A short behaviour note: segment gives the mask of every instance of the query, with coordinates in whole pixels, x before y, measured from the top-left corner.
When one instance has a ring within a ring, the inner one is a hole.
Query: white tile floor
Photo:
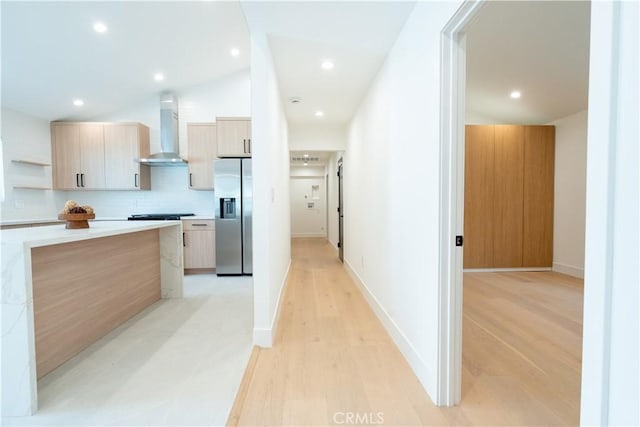
[[[253,308],[252,281],[250,277],[217,277],[213,274],[185,276],[185,295],[183,299],[161,300],[121,326],[39,381],[39,411],[35,416],[20,418],[2,418],[2,425],[111,426],[121,425],[136,426],[164,425],[197,426],[216,426],[225,424],[252,349]]]

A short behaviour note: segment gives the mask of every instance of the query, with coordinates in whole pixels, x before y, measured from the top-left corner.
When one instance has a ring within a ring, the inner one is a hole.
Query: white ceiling
[[[2,105],[49,120],[64,119],[88,119],[124,108],[166,90],[179,90],[249,68],[249,46],[248,21],[253,31],[268,33],[289,126],[343,126],[347,124],[396,39],[413,7],[415,2],[245,2],[48,2],[12,2],[2,1]],[[589,3],[583,2],[488,2],[468,30],[468,108],[504,122],[546,123],[587,107]],[[91,27],[96,20],[104,21],[109,28],[106,34],[96,34]],[[507,95],[515,87],[524,93],[519,101],[512,101]],[[325,59],[332,59],[336,67],[330,71],[321,70],[320,64]],[[152,75],[160,70],[167,78],[163,83],[153,82]],[[294,105],[285,100],[292,96],[302,97],[302,104]],[[228,54],[233,45],[243,52],[235,59]],[[86,104],[81,108],[71,105],[74,98],[82,98]],[[313,115],[318,109],[326,114],[320,119]]]
[[[582,1],[498,1],[486,3],[467,30],[467,109],[505,123],[544,124],[587,108],[590,3]],[[523,93],[520,99],[514,100],[509,97],[510,92],[517,89]]]
[[[12,2],[2,1],[2,104],[7,107],[49,120],[64,119],[85,119],[118,110],[166,90],[176,90],[213,80],[249,67],[249,34],[240,4],[236,2],[130,2],[122,1],[100,2]],[[103,35],[93,31],[94,21],[103,21],[109,28]],[[155,72],[163,72],[166,80],[161,83],[153,81]],[[86,103],[81,109],[72,105],[74,98],[82,98]],[[234,59],[228,52],[232,46],[240,49],[241,54]]]
[[[379,69],[414,6],[415,2],[341,2],[337,1],[301,2],[244,2],[243,7],[252,31],[259,30],[268,34],[281,93],[285,102],[285,112],[290,126],[298,127],[313,124],[323,123],[330,127],[343,126],[347,124]],[[336,64],[332,71],[324,71],[320,65],[324,59],[330,59]],[[294,105],[287,101],[291,97],[301,97],[302,103]],[[314,113],[319,110],[325,112],[322,118],[315,117]]]

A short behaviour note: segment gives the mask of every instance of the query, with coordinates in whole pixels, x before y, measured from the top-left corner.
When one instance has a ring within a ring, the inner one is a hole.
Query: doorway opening
[[[463,276],[465,281],[464,294],[465,301],[471,302],[479,293],[473,294],[473,287],[478,285],[478,281],[484,281],[480,286],[484,289],[495,285],[495,281],[531,281],[534,273],[472,273],[476,274],[492,274],[496,277],[482,276],[476,277],[463,275],[463,254],[467,265],[467,255],[457,241],[462,244],[462,239],[455,239],[456,236],[464,236],[465,252],[479,242],[473,240],[472,233],[463,233],[466,224],[468,231],[468,220],[465,210],[474,209],[474,214],[480,208],[477,203],[472,207],[465,203],[465,177],[472,184],[478,184],[478,178],[465,175],[465,147],[465,127],[468,122],[470,101],[478,94],[469,92],[469,62],[468,51],[470,44],[469,31],[479,18],[481,8],[483,14],[496,6],[488,2],[466,2],[443,31],[442,45],[443,59],[442,80],[443,86],[442,109],[442,128],[443,132],[441,162],[442,193],[441,202],[441,247],[442,253],[440,274],[442,289],[440,302],[441,318],[439,366],[438,393],[438,404],[449,406],[459,403],[465,392],[462,388],[463,380],[463,313],[465,326],[465,343],[469,330],[474,330],[479,335],[483,333],[487,340],[497,340],[502,345],[510,346],[499,333],[478,319],[480,316],[495,322],[496,310],[491,311],[491,307],[485,307],[483,312],[476,312],[474,317],[463,311]],[[582,292],[580,284],[555,283],[559,286],[568,286],[574,294],[571,298],[579,297],[580,310],[560,320],[574,329],[572,336],[566,334],[561,327],[551,331],[556,326],[548,322],[549,329],[537,335],[540,339],[536,342],[532,342],[532,337],[525,334],[515,337],[532,348],[548,346],[547,352],[561,351],[574,362],[577,358],[579,363],[566,368],[578,372],[571,379],[574,387],[572,399],[577,396],[576,403],[570,415],[577,417],[579,408],[580,369],[581,346],[578,342],[578,354],[572,349],[558,349],[562,344],[550,344],[544,334],[554,332],[574,340],[581,340],[581,320]],[[518,121],[514,118],[502,118],[495,114],[475,114],[474,123],[485,125],[494,125],[507,123],[549,125],[562,117],[569,116],[587,108],[586,103],[582,108],[545,120],[540,117],[536,120]],[[513,313],[519,313],[535,317],[541,314],[534,314],[536,302],[526,301],[527,307],[517,307],[516,299],[522,297],[522,292],[526,292],[525,286],[516,289],[506,286],[507,295],[502,295],[500,308],[505,307]],[[506,258],[520,259],[520,267],[503,266],[512,270],[520,268],[532,271],[530,263],[522,264],[524,246],[531,240],[526,238],[526,230],[521,217],[519,224],[513,225],[520,235],[519,239],[507,240],[515,249],[500,255]],[[475,361],[469,358],[480,358],[495,349],[489,349],[482,353],[476,347],[473,352],[466,355],[464,361],[465,388],[469,389],[469,384],[485,381],[484,386],[491,387],[486,379],[470,373]],[[520,214],[527,209],[525,200],[527,191],[522,185],[505,193],[510,197],[519,192],[520,201],[504,202],[520,209]],[[487,261],[486,256],[494,244],[492,244],[480,248],[476,253],[476,261],[482,263]],[[562,271],[555,263],[556,259],[548,257],[543,263],[544,267],[540,265],[538,269]],[[482,146],[486,158],[495,163],[495,147]],[[533,356],[526,361],[532,370],[540,369],[542,363]],[[557,44],[576,42],[568,35],[563,33],[563,37],[555,37]],[[587,45],[587,53],[584,63],[584,72],[588,74],[588,32],[584,41]],[[476,231],[479,227],[487,235],[495,235],[495,230],[482,228],[483,224],[475,224]],[[477,161],[480,154],[466,150],[466,155]],[[516,44],[523,31],[513,33],[512,44]],[[513,174],[518,180],[523,181],[522,171],[514,169]],[[510,107],[514,111],[520,111],[525,101]],[[568,303],[559,305],[558,310],[572,310]],[[530,130],[519,128],[513,133],[525,135]],[[584,145],[586,153],[586,113],[584,119]],[[506,354],[494,354],[495,359],[506,363],[503,358]],[[499,179],[498,184],[513,183],[511,179]],[[500,129],[500,144],[504,143],[504,129]],[[522,7],[535,7],[533,2],[523,2]],[[517,161],[523,164],[523,148],[519,147],[521,154]],[[490,369],[494,369],[494,374],[501,369],[495,362]],[[588,75],[585,79],[584,90],[585,100],[588,83]],[[483,90],[491,88],[491,81],[486,81]],[[545,10],[536,10],[536,15],[544,16]],[[589,10],[589,3],[581,2],[584,9]],[[553,163],[554,148],[552,145],[550,156]],[[559,319],[564,313],[551,313]],[[553,198],[553,175],[551,185],[551,198]],[[505,218],[500,217],[499,226],[503,225]],[[555,280],[553,273],[543,273],[538,277],[548,274]],[[506,7],[518,7],[521,3],[508,5]],[[517,348],[512,345],[510,351],[518,352]],[[588,31],[589,24],[588,20],[583,24]],[[502,63],[506,70],[509,66],[506,61]],[[501,268],[500,264],[486,267]],[[509,80],[506,75],[502,73],[503,80]],[[505,91],[505,99],[509,98],[509,92]],[[495,183],[495,176],[487,180]],[[583,175],[581,183],[584,187],[585,179]],[[522,11],[523,16],[533,16]],[[480,190],[486,190],[486,186],[482,185]],[[559,62],[556,68],[564,66]],[[528,49],[519,46],[524,52]],[[558,96],[552,92],[549,96]],[[510,168],[513,162],[507,162]],[[581,232],[585,233],[583,224]],[[486,102],[488,109],[491,103]],[[535,94],[530,92],[532,99]],[[499,244],[502,249],[505,244]],[[533,384],[538,379],[534,377]],[[551,163],[552,174],[554,167]]]
[[[342,156],[338,161],[337,173],[338,181],[338,206],[337,210],[338,216],[338,256],[341,262],[344,263],[344,207],[343,200],[344,184],[343,179],[344,175],[343,168],[343,161]]]
[[[336,252],[338,257],[341,236],[339,235],[340,225],[339,205],[341,201],[338,172],[338,166],[342,153],[334,151],[309,151],[291,150],[290,155],[290,198],[291,220],[291,238],[317,238],[324,239]]]

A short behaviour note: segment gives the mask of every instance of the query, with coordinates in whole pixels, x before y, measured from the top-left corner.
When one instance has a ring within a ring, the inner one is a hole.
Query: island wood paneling
[[[32,264],[37,377],[42,377],[145,308],[161,298],[160,268],[160,246],[158,229],[42,247],[32,249]]]
[[[523,196],[524,126],[510,125],[495,125],[494,129],[495,147],[494,174],[493,225],[493,263],[491,267],[500,268],[522,266],[523,256]]]
[[[553,227],[554,193],[555,145],[555,128],[551,126],[526,126],[524,140],[524,223],[523,227],[524,237],[523,265],[529,267],[547,267],[552,265],[553,259]]]
[[[464,231],[465,240],[464,249],[464,268],[480,268],[493,266],[494,240],[494,214],[493,210],[494,190],[494,126],[473,126],[466,126],[465,160]]]

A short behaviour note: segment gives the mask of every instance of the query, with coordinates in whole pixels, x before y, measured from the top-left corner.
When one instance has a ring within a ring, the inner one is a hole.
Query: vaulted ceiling
[[[293,127],[346,126],[414,7],[414,2],[122,2],[3,2],[2,8],[2,105],[45,119],[86,119],[118,110],[166,90],[177,90],[216,79],[249,68],[249,25],[252,31],[262,31],[268,34],[289,124]],[[588,75],[589,2],[536,2],[487,2],[468,30],[467,108],[502,122],[544,123],[586,108]],[[108,26],[106,33],[96,33],[92,27],[99,20]],[[522,97],[517,102],[508,97],[510,90],[522,91]],[[320,63],[328,59],[334,63],[333,70],[323,70]],[[71,103],[78,97],[86,104],[80,109]],[[153,74],[164,73],[164,82],[154,81]],[[228,53],[233,46],[241,53],[235,58]],[[293,104],[287,100],[298,96],[302,102]],[[325,114],[316,118],[317,110]]]
[[[47,120],[66,119],[85,119],[119,110],[167,90],[176,90],[213,80],[249,67],[249,34],[240,4],[236,2],[170,2],[90,1],[14,2],[2,1],[2,105]],[[96,22],[103,22],[108,30],[98,34],[93,27]],[[165,78],[160,83],[154,80],[154,73],[162,73]],[[73,99],[82,99],[85,104],[81,107],[73,106]],[[230,55],[231,47],[240,50],[237,58]]]

